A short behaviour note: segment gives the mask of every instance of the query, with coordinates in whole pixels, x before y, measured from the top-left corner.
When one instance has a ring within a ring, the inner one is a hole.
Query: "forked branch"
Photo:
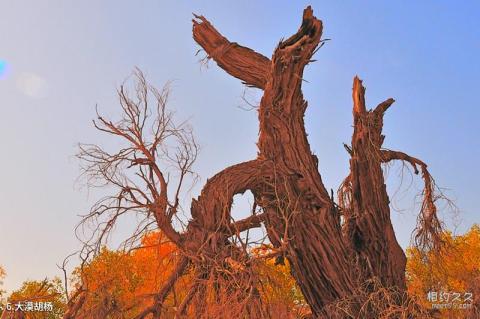
[[[185,123],[176,124],[173,119],[173,114],[166,109],[168,98],[168,86],[163,91],[159,91],[147,83],[142,73],[137,69],[134,74],[136,81],[133,98],[124,84],[119,88],[118,95],[123,112],[121,120],[114,122],[100,115],[93,124],[98,130],[119,138],[126,146],[115,152],[110,152],[98,145],[82,144],[78,156],[83,166],[83,171],[89,185],[114,187],[116,194],[99,201],[84,218],[84,222],[93,221],[97,222],[97,236],[93,238],[101,245],[118,218],[131,213],[144,216],[143,224],[152,225],[149,221],[153,216],[157,226],[177,246],[181,246],[181,235],[172,225],[172,219],[178,212],[181,194],[188,176],[193,181],[196,175],[192,172],[192,166],[196,159],[199,147],[194,138],[190,127]],[[141,227],[133,236],[139,238],[146,229]]]

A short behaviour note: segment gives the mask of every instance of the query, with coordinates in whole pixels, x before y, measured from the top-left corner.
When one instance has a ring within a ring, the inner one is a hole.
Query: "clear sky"
[[[114,91],[137,65],[154,85],[161,87],[166,81],[174,80],[171,104],[181,118],[190,117],[202,149],[196,168],[202,179],[194,191],[194,195],[206,179],[228,165],[254,158],[256,153],[257,123],[256,112],[241,110],[244,87],[211,62],[208,69],[202,69],[195,54],[198,49],[191,36],[192,12],[203,14],[229,39],[250,47],[270,57],[279,40],[294,33],[299,25],[303,8],[312,3],[315,14],[324,21],[324,38],[332,38],[316,55],[317,62],[307,67],[303,92],[309,101],[306,123],[312,148],[320,160],[320,170],[327,188],[336,189],[348,170],[348,157],[341,143],[350,141],[351,132],[351,89],[353,76],[359,74],[367,88],[367,103],[372,107],[389,96],[397,99],[385,119],[386,147],[407,152],[426,161],[438,184],[446,188],[460,209],[459,233],[480,220],[477,206],[480,152],[478,119],[480,115],[478,96],[480,61],[480,3],[476,1],[213,1],[122,1],[2,0],[0,4],[0,212],[0,262],[7,270],[6,289],[16,289],[25,279],[38,279],[61,274],[55,265],[80,245],[72,232],[81,213],[85,213],[98,196],[97,192],[89,192],[77,181],[79,166],[74,156],[78,142],[106,142],[92,127],[96,103],[102,113],[113,116],[120,114]],[[415,221],[414,195],[422,186],[417,177],[409,191],[404,191],[411,181],[407,178],[392,200],[392,218],[401,246],[407,247]],[[390,168],[389,189],[392,194],[397,190],[399,165]],[[457,224],[448,213],[443,216],[450,229]],[[248,91],[252,100],[259,99],[259,92]],[[238,203],[235,211],[241,211],[245,203]]]

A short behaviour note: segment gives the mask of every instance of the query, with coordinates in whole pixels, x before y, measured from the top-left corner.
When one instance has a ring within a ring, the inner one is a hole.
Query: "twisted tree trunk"
[[[228,167],[208,180],[199,197],[192,201],[191,212],[192,218],[184,233],[178,233],[170,223],[178,205],[169,206],[167,184],[163,173],[155,163],[155,143],[147,149],[142,138],[142,127],[131,116],[133,128],[119,128],[112,122],[99,118],[105,127],[99,129],[125,138],[145,156],[141,164],[139,158],[130,159],[131,165],[147,165],[157,178],[142,176],[155,196],[145,204],[141,203],[128,186],[121,189],[135,202],[152,211],[161,230],[182,251],[176,270],[158,293],[153,305],[138,315],[136,319],[145,318],[152,314],[154,318],[161,318],[163,302],[174,286],[177,279],[189,270],[194,276],[189,293],[177,309],[178,318],[184,316],[192,303],[199,317],[213,317],[212,313],[205,315],[208,300],[213,293],[215,302],[229,308],[229,315],[220,313],[224,318],[244,316],[255,318],[265,317],[257,286],[258,279],[252,267],[252,257],[247,250],[239,247],[231,240],[232,236],[248,229],[264,225],[280,263],[284,257],[290,262],[292,274],[316,318],[332,318],[331,306],[346,299],[352,301],[348,311],[334,316],[342,318],[351,318],[351,312],[367,309],[369,317],[379,317],[377,312],[361,306],[367,298],[357,292],[365,288],[365,283],[372,282],[403,292],[405,288],[405,256],[395,237],[390,217],[389,201],[381,165],[394,159],[410,163],[417,174],[420,167],[425,184],[424,197],[416,238],[420,245],[438,245],[440,227],[434,203],[434,185],[425,163],[404,153],[383,149],[384,137],[382,131],[384,113],[394,101],[390,98],[371,110],[366,109],[363,83],[355,76],[353,86],[353,114],[354,130],[350,146],[344,145],[350,155],[350,172],[340,187],[337,204],[323,184],[318,168],[318,159],[310,149],[303,119],[307,108],[301,89],[304,71],[321,42],[322,22],[315,17],[311,8],[307,7],[304,11],[301,25],[297,33],[279,43],[270,59],[250,49],[227,40],[203,16],[195,16],[193,23],[193,38],[221,68],[247,85],[264,90],[258,111],[259,127],[258,154],[256,159]],[[249,190],[253,193],[256,203],[264,212],[236,222],[231,219],[231,208],[234,196]],[[65,318],[74,318],[85,298],[82,293],[70,306]],[[125,110],[137,113],[136,105]],[[97,158],[96,148],[89,158]],[[388,302],[397,303],[403,302],[394,298]],[[234,310],[233,303],[240,305],[240,309]],[[375,288],[367,285],[367,291]]]
[[[354,78],[353,97],[354,132],[351,146],[346,146],[351,156],[349,174],[339,191],[340,205],[336,205],[323,184],[318,169],[318,158],[313,155],[308,142],[303,119],[307,105],[302,96],[301,87],[304,68],[310,61],[321,40],[322,22],[314,17],[312,9],[308,7],[304,12],[301,26],[297,33],[279,44],[270,60],[252,50],[228,41],[203,16],[196,16],[193,29],[194,38],[211,58],[229,74],[243,81],[246,85],[262,89],[264,93],[259,108],[260,132],[258,142],[258,159],[250,164],[272,165],[274,171],[269,173],[259,169],[257,173],[241,171],[252,180],[238,189],[242,192],[246,189],[251,189],[257,202],[265,211],[265,223],[271,243],[282,248],[292,267],[292,272],[314,314],[318,316],[327,316],[324,306],[348,297],[365,281],[376,277],[386,287],[394,286],[401,290],[405,288],[405,255],[396,239],[390,218],[389,202],[381,165],[391,159],[408,160],[414,166],[424,164],[416,159],[416,163],[398,156],[399,152],[391,152],[389,157],[382,148],[383,139],[382,130],[384,113],[394,101],[389,99],[381,103],[373,110],[367,111],[364,96],[365,90],[358,78]],[[206,201],[216,203],[220,194],[215,194]],[[228,182],[228,189],[236,189]],[[426,201],[434,201],[431,195]],[[209,216],[207,211],[201,216]],[[194,204],[192,213],[197,210]]]

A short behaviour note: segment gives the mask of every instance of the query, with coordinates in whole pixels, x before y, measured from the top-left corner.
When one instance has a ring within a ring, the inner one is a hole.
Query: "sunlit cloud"
[[[17,78],[16,83],[18,88],[26,95],[33,98],[37,99],[46,97],[48,92],[48,86],[46,80],[37,74],[31,73],[25,72],[27,73],[21,73]]]

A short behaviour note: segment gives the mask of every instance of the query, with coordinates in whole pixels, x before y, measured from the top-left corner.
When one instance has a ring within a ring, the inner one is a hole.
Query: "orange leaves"
[[[408,288],[409,293],[418,297],[419,301],[426,307],[431,308],[431,304],[426,298],[429,291],[440,292],[457,292],[462,294],[466,292],[473,293],[474,302],[478,308],[480,293],[480,226],[474,225],[465,235],[453,236],[451,232],[443,232],[442,237],[446,244],[439,255],[431,251],[422,252],[416,248],[408,248],[407,253],[408,259],[406,273]],[[460,313],[460,319],[466,313]]]
[[[294,279],[290,274],[291,270],[288,260],[284,260],[284,263],[277,263],[275,258],[263,258],[272,253],[272,247],[266,246],[255,248],[252,253],[260,257],[256,262],[255,266],[255,270],[258,274],[260,282],[259,289],[262,299],[269,311],[272,315],[277,314],[281,317],[295,318],[299,318],[303,315],[309,313],[309,308],[301,292]]]
[[[177,253],[175,246],[166,240],[165,236],[160,233],[151,233],[144,237],[140,247],[129,253],[118,251],[112,251],[105,248],[100,253],[91,263],[84,267],[83,272],[77,271],[77,276],[82,278],[89,293],[81,314],[87,317],[92,316],[114,315],[132,317],[152,303],[153,295],[159,290],[174,266]]]
[[[149,234],[142,239],[141,246],[128,253],[105,249],[84,268],[82,273],[78,268],[76,273],[78,278],[82,278],[88,291],[86,302],[79,314],[79,318],[102,318],[106,316],[114,318],[133,318],[154,302],[154,296],[163,286],[174,269],[180,255],[175,245],[168,241],[162,233],[156,232]],[[283,318],[297,318],[303,313],[308,312],[308,308],[294,280],[291,276],[288,262],[283,265],[275,265],[275,258],[266,258],[265,253],[269,252],[268,247],[251,252],[259,257],[255,263],[255,269],[260,283],[258,287],[264,305],[272,315],[276,314]],[[183,277],[178,280],[162,307],[162,313],[166,318],[173,317],[194,282],[194,275],[187,272]],[[213,305],[217,302],[213,296],[204,301]],[[232,268],[241,267],[230,259]],[[208,291],[208,295],[214,291]]]
[[[8,313],[15,313],[24,315],[26,319],[56,319],[61,318],[64,311],[66,303],[62,282],[59,278],[55,278],[51,280],[46,279],[42,281],[25,281],[20,289],[15,291],[9,296],[8,301],[11,306],[11,311]],[[39,305],[40,306],[43,310],[38,309]]]

